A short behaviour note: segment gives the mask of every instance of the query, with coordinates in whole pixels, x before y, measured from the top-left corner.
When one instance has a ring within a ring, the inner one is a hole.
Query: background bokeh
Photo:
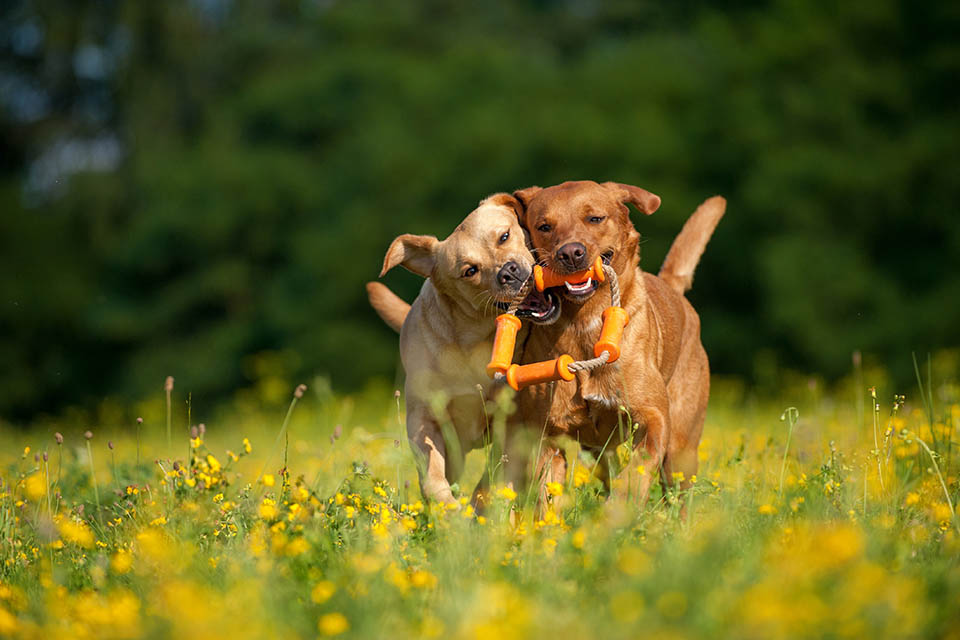
[[[393,380],[397,370],[396,336],[369,310],[362,284],[376,277],[388,241],[401,232],[445,234],[488,193],[581,178],[638,183],[664,198],[660,212],[636,222],[645,239],[643,266],[655,271],[687,215],[708,195],[725,194],[730,208],[701,264],[691,298],[703,317],[703,335],[714,370],[762,384],[782,366],[834,378],[848,371],[854,349],[888,366],[904,381],[912,375],[911,355],[956,346],[960,319],[959,122],[960,4],[948,2],[760,0],[725,3],[560,1],[489,2],[326,0],[251,2],[208,0],[153,2],[11,0],[0,5],[0,418],[16,422],[71,406],[158,393],[165,375],[209,405],[250,384],[265,366],[295,377],[327,375],[336,389],[354,389],[377,377]],[[384,280],[409,300],[421,285],[416,277],[399,271]]]

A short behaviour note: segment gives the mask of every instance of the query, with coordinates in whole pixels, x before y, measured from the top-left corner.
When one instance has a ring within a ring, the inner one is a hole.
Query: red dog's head
[[[513,193],[525,205],[521,220],[529,235],[535,259],[559,273],[573,273],[587,269],[599,256],[620,275],[636,264],[639,236],[630,219],[626,203],[631,203],[644,214],[652,214],[661,205],[659,197],[639,187],[613,182],[573,181],[547,188],[531,187]],[[599,285],[596,281],[587,280],[581,283],[567,283],[564,295],[573,302],[584,302],[592,296]]]

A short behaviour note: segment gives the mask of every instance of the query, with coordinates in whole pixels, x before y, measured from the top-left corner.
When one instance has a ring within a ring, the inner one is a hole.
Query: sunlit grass
[[[168,446],[166,394],[133,409],[143,424],[118,409],[101,426],[76,418],[47,422],[28,432],[5,430],[0,525],[0,634],[18,637],[410,637],[517,638],[549,634],[589,638],[736,636],[740,637],[943,637],[954,633],[960,602],[960,523],[956,514],[960,396],[956,384],[942,384],[917,403],[892,398],[867,416],[847,389],[826,395],[817,383],[790,386],[777,401],[758,401],[734,382],[717,380],[700,453],[700,467],[692,493],[656,492],[645,510],[609,504],[583,458],[571,466],[568,481],[549,486],[550,506],[538,521],[526,496],[496,485],[488,509],[478,515],[464,498],[459,511],[422,503],[395,393],[386,386],[339,398],[318,379],[290,412],[293,388],[239,397],[231,411],[206,417],[199,406],[190,408],[197,425],[187,424],[185,400],[173,392]],[[472,453],[459,491],[467,497],[489,459],[483,451]],[[689,506],[689,518],[679,517],[682,502]]]

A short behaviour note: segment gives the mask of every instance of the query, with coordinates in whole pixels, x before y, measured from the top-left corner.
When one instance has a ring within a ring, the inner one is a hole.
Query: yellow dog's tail
[[[367,282],[366,288],[370,304],[385,323],[396,331],[399,332],[410,309],[410,305],[401,299],[383,284],[376,282]]]
[[[703,202],[687,221],[673,243],[658,275],[674,289],[682,294],[691,288],[695,269],[717,225],[725,213],[726,201],[722,196],[714,196]]]

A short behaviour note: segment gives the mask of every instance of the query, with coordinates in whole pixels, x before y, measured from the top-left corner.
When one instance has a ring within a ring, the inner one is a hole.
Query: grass
[[[167,406],[173,391],[142,407],[143,425],[118,412],[84,439],[84,424],[54,421],[25,432],[4,429],[0,505],[0,636],[103,638],[269,638],[360,637],[517,638],[553,634],[576,638],[693,637],[956,637],[960,594],[960,523],[956,514],[959,463],[949,455],[960,431],[960,387],[950,382],[931,389],[929,375],[919,402],[894,398],[868,418],[848,389],[824,395],[815,385],[798,385],[772,401],[761,401],[717,380],[700,453],[700,470],[690,495],[656,492],[645,509],[608,504],[589,464],[569,443],[569,481],[550,486],[551,508],[536,522],[527,497],[494,485],[492,503],[481,517],[465,503],[458,511],[433,508],[419,500],[414,460],[405,443],[397,397],[385,387],[337,398],[322,385],[274,411],[249,409],[256,402],[240,399],[232,412],[206,419],[206,430],[193,430]],[[465,495],[496,456],[482,451],[470,454],[461,488]],[[679,518],[682,500],[688,504],[689,519]],[[495,422],[502,407],[490,406],[490,421]]]

